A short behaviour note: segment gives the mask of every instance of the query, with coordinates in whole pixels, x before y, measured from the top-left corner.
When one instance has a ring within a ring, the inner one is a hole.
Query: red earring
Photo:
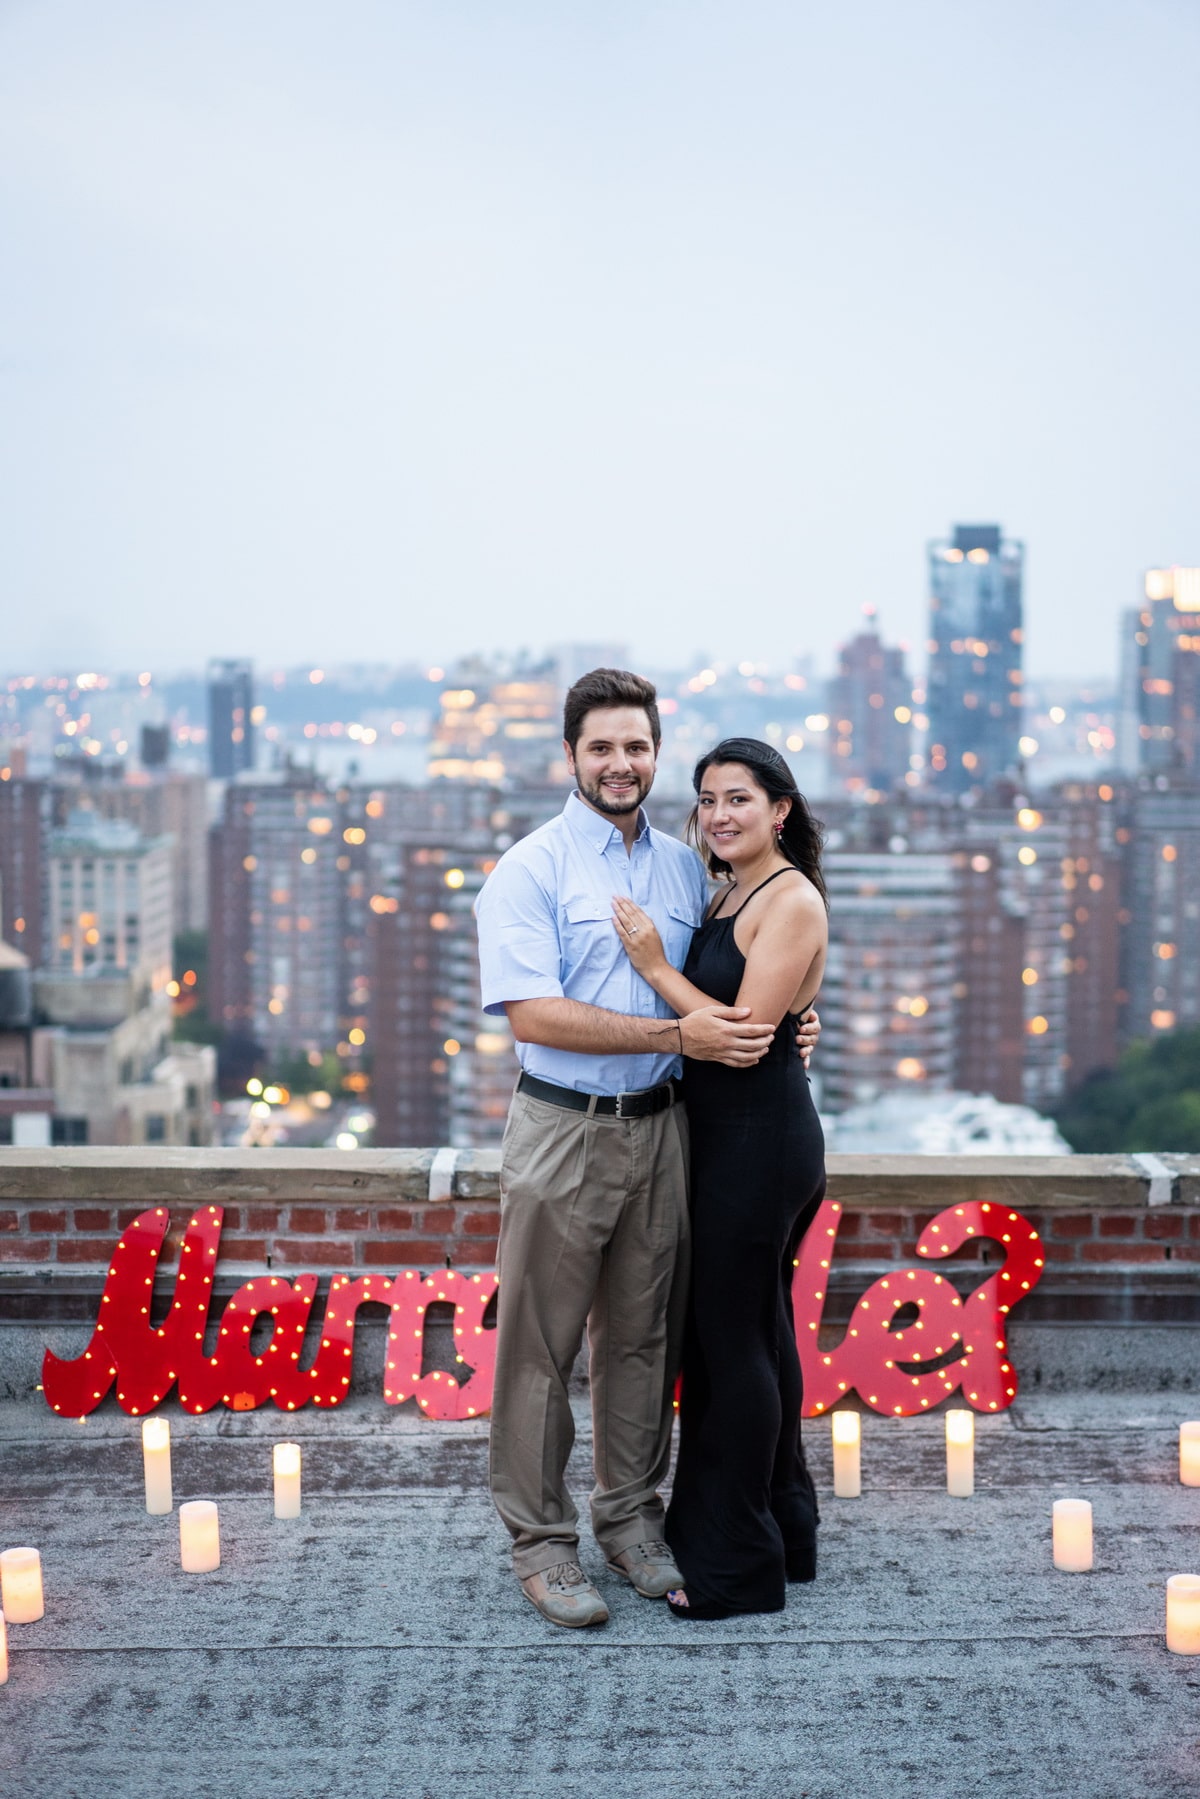
[[[784,819],[777,819],[774,825],[774,829],[777,837],[781,837],[784,829]]]

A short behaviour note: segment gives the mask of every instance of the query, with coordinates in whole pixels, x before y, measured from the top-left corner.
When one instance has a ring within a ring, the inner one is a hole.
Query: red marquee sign
[[[973,1410],[995,1412],[1013,1403],[1019,1379],[1007,1356],[1007,1314],[1039,1281],[1045,1264],[1040,1236],[1026,1218],[1002,1204],[970,1202],[941,1211],[919,1234],[916,1254],[928,1260],[944,1258],[974,1238],[998,1242],[1005,1252],[1004,1263],[964,1300],[946,1278],[928,1267],[894,1272],[875,1281],[857,1302],[841,1345],[826,1354],[818,1348],[818,1334],[842,1208],[838,1202],[826,1201],[801,1245],[793,1287],[793,1304],[803,1372],[806,1417],[826,1412],[853,1388],[869,1408],[893,1415],[910,1415],[930,1408],[961,1389],[963,1399]],[[911,1306],[916,1315],[897,1325],[897,1315]]]
[[[112,1258],[91,1342],[80,1357],[68,1361],[46,1351],[42,1384],[50,1407],[64,1416],[82,1417],[96,1409],[114,1385],[123,1411],[142,1416],[162,1404],[174,1387],[184,1410],[202,1414],[220,1405],[241,1411],[271,1402],[282,1410],[339,1405],[349,1392],[357,1309],[368,1301],[389,1307],[383,1398],[392,1405],[414,1397],[429,1417],[443,1420],[479,1416],[489,1411],[496,1339],[484,1316],[499,1283],[494,1272],[333,1276],[316,1354],[309,1369],[300,1367],[305,1333],[318,1288],[318,1276],[258,1275],[241,1286],[225,1307],[213,1356],[203,1346],[222,1227],[222,1208],[210,1205],[193,1216],[186,1230],[170,1311],[159,1328],[149,1326],[151,1296],[169,1220],[165,1207],[145,1212],[122,1234]],[[946,1278],[927,1267],[882,1276],[859,1298],[841,1346],[826,1354],[817,1343],[841,1212],[841,1204],[827,1200],[806,1236],[796,1267],[793,1297],[804,1375],[806,1416],[823,1413],[853,1389],[874,1410],[907,1416],[936,1404],[961,1388],[966,1403],[980,1411],[1000,1411],[1012,1402],[1018,1383],[1006,1350],[1007,1314],[1040,1277],[1043,1261],[1039,1236],[1025,1218],[1001,1205],[973,1202],[943,1211],[921,1232],[916,1251],[925,1259],[948,1255],[972,1238],[989,1238],[1005,1247],[1005,1263],[963,1301]],[[453,1305],[458,1374],[422,1371],[426,1311],[437,1301]],[[269,1341],[254,1354],[250,1338],[260,1316],[272,1319]],[[894,1319],[909,1306],[916,1315],[897,1326]]]

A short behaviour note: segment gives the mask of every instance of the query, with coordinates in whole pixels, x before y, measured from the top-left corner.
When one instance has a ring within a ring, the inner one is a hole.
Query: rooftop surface
[[[41,1548],[48,1610],[40,1624],[9,1627],[10,1682],[0,1690],[0,1793],[7,1799],[173,1799],[325,1799],[530,1799],[571,1794],[628,1799],[677,1794],[784,1799],[965,1799],[984,1793],[1014,1799],[1153,1799],[1200,1793],[1200,1660],[1168,1654],[1163,1636],[1165,1578],[1200,1569],[1200,1491],[1178,1484],[1177,1424],[1197,1410],[1194,1396],[1126,1394],[1023,1396],[1008,1414],[978,1420],[975,1499],[947,1497],[941,1418],[864,1419],[862,1499],[832,1499],[828,1422],[805,1427],[823,1504],[818,1582],[792,1589],[783,1615],[685,1626],[607,1573],[586,1530],[582,1558],[610,1601],[608,1626],[575,1633],[545,1625],[519,1593],[486,1488],[486,1425],[435,1423],[362,1394],[335,1414],[221,1413],[194,1419],[172,1408],[175,1496],[220,1502],[223,1566],[210,1576],[180,1572],[176,1516],[148,1517],[143,1502],[139,1422],[107,1406],[87,1421],[65,1423],[34,1402],[0,1403],[0,1546],[29,1542]],[[1050,1503],[1065,1494],[1090,1498],[1096,1518],[1096,1569],[1086,1576],[1054,1573],[1050,1553]],[[273,1519],[270,1443],[288,1436],[304,1445],[304,1511],[294,1523]],[[574,1463],[578,1499],[586,1489],[590,1445],[584,1400]]]

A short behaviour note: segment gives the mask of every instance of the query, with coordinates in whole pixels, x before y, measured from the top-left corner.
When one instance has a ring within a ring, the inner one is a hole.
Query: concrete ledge
[[[182,1204],[219,1195],[232,1204],[295,1198],[343,1200],[382,1197],[428,1198],[435,1148],[367,1151],[120,1148],[0,1150],[0,1202],[100,1201]],[[831,1154],[828,1159],[829,1196],[849,1207],[936,1209],[969,1200],[987,1200],[1021,1209],[1139,1208],[1148,1204],[1153,1175],[1132,1156],[996,1157],[855,1156]],[[494,1150],[457,1150],[451,1197],[480,1200],[498,1198],[499,1152]],[[1200,1155],[1157,1157],[1171,1173],[1171,1204],[1200,1207]]]

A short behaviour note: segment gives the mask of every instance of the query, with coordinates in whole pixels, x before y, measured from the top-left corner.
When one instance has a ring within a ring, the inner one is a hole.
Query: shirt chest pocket
[[[665,929],[663,934],[664,948],[669,961],[678,970],[682,970],[694,931],[699,921],[694,917],[692,910],[685,902],[670,902],[667,907]]]
[[[613,922],[611,902],[607,898],[586,896],[565,902],[560,922],[561,947],[564,977],[579,970],[600,973],[614,966],[618,955],[624,957]]]

